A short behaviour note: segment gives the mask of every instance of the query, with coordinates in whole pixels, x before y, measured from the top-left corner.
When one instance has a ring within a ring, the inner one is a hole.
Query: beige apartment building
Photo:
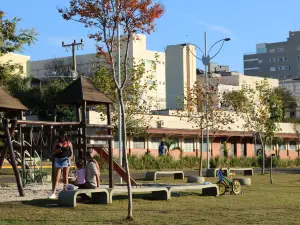
[[[156,86],[156,90],[151,91],[146,93],[141,93],[141,98],[151,99],[154,101],[152,105],[152,109],[165,109],[166,107],[165,82],[166,84],[165,75],[165,53],[163,52],[152,51],[147,49],[146,42],[146,35],[136,34],[131,40],[129,45],[128,58],[133,60],[132,64],[137,63],[144,62],[146,71],[144,80],[142,82],[147,82],[149,86],[153,84],[150,82],[155,82]],[[56,76],[56,71],[48,71],[47,66],[54,62],[52,60],[58,60],[63,61],[67,71],[72,65],[72,57],[63,57],[61,58],[57,58],[44,60],[34,61],[31,62],[31,67],[30,74],[34,77],[42,80],[46,78]],[[94,71],[96,67],[102,61],[94,54],[87,54],[85,55],[79,55],[76,57],[77,65],[77,71],[79,75],[92,76]],[[153,76],[153,80],[147,80],[146,78],[149,73]],[[124,56],[124,49],[121,44],[121,57]],[[153,65],[156,62],[156,67],[154,70]]]
[[[4,64],[7,63],[17,65],[17,71],[14,71],[24,77],[28,76],[30,72],[30,56],[26,56],[14,53],[9,53],[2,56],[0,56],[0,63]]]

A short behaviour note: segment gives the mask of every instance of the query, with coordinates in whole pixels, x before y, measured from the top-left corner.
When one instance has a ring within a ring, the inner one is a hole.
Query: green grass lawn
[[[59,207],[56,200],[37,200],[26,202],[18,202],[4,203],[0,204],[0,224],[52,224],[56,225],[75,224],[145,224],[149,225],[160,224],[266,224],[300,224],[300,175],[296,174],[274,174],[274,184],[270,185],[268,176],[255,175],[252,179],[253,185],[243,189],[244,193],[241,195],[228,195],[217,197],[208,197],[200,196],[196,193],[175,193],[172,197],[170,201],[156,201],[149,199],[148,195],[134,195],[134,213],[135,221],[129,222],[124,220],[127,214],[127,201],[125,197],[114,200],[113,204],[109,205],[102,205],[80,204],[75,209]],[[157,182],[171,182],[164,179]],[[210,181],[216,181],[216,179],[211,178]]]

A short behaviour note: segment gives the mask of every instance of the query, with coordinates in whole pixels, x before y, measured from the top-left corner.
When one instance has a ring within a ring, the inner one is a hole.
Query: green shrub
[[[185,156],[175,159],[171,155],[166,155],[155,157],[152,154],[140,156],[132,155],[128,156],[128,160],[130,168],[134,170],[153,170],[176,169],[188,169],[192,170],[195,169],[199,169],[199,157],[193,156]],[[251,158],[247,157],[223,157],[219,156],[214,158],[210,158],[210,168],[230,167],[262,167],[262,156],[256,156]],[[288,159],[281,159],[278,157],[273,157],[273,168],[283,168],[300,167],[300,158],[292,160]],[[99,163],[102,170],[107,170],[109,166],[98,157],[96,159]],[[269,169],[271,161],[270,157],[265,157],[265,167]],[[206,168],[206,158],[203,161],[203,168]]]

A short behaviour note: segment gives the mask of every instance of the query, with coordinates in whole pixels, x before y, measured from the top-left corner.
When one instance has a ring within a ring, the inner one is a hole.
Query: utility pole
[[[75,49],[76,47],[78,51],[80,46],[82,50],[83,48],[83,39],[81,39],[81,42],[77,43],[75,39],[74,42],[70,44],[64,44],[64,40],[62,43],[62,47],[65,47],[67,51],[71,48],[72,50],[73,67],[72,70],[73,70],[73,74],[72,74],[74,79],[76,79],[78,74],[77,74],[76,57],[76,53]]]

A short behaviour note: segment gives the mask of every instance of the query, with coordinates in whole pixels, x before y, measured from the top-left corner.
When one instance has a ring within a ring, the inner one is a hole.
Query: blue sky
[[[299,16],[300,4],[299,0],[225,0],[159,0],[165,5],[166,11],[163,17],[157,21],[156,32],[147,37],[147,46],[148,50],[164,51],[164,47],[168,45],[181,43],[185,42],[194,43],[201,47],[203,46],[203,36],[204,31],[208,31],[208,44],[212,44],[216,41],[229,36],[233,40],[226,43],[220,54],[216,57],[214,61],[225,65],[229,65],[232,70],[243,72],[243,53],[255,52],[255,43],[283,41],[287,39],[289,31],[300,30]],[[64,21],[57,11],[57,6],[66,6],[69,0],[1,0],[1,10],[5,11],[8,17],[16,16],[23,19],[20,27],[29,28],[35,28],[39,34],[37,43],[25,49],[24,54],[30,55],[32,60],[36,60],[66,56],[72,54],[61,47],[61,41],[69,42],[75,39],[79,41],[83,37],[85,45],[84,51],[78,51],[77,54],[95,53],[95,44],[87,38],[88,31],[82,25],[75,22],[68,21]],[[198,67],[202,67],[200,62]]]

